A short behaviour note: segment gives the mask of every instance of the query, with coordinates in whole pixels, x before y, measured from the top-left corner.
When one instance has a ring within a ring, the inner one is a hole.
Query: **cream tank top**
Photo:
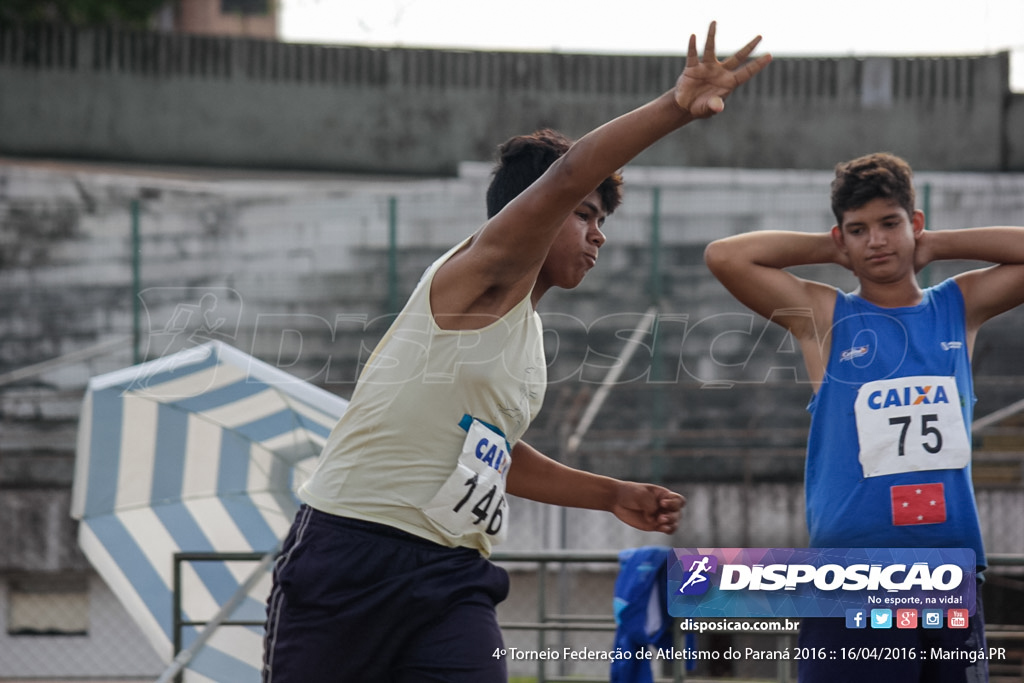
[[[466,243],[462,242],[429,266],[407,303],[367,361],[347,409],[329,436],[310,479],[301,486],[298,496],[305,503],[324,512],[388,525],[446,546],[476,548],[485,556],[502,536],[487,532],[489,527],[508,524],[507,512],[462,529],[438,522],[424,510],[435,504],[443,487],[460,484],[460,454],[465,448],[497,469],[508,466],[507,453],[524,432],[542,404],[546,383],[546,368],[540,319],[527,296],[503,317],[491,320],[482,329],[454,331],[440,329],[433,318],[428,294],[436,270]],[[473,419],[490,427],[490,436],[467,448],[468,421]],[[474,509],[494,515],[498,500],[469,500],[463,514]]]

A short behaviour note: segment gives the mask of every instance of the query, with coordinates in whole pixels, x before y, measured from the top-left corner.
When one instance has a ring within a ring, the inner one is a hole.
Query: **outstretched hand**
[[[709,27],[704,50],[703,58],[698,58],[696,35],[690,34],[686,65],[676,84],[674,95],[677,105],[695,118],[707,118],[724,110],[724,99],[739,86],[748,81],[771,62],[771,54],[765,54],[747,63],[748,57],[761,40],[760,36],[756,37],[731,57],[722,62],[718,61],[715,52],[715,42],[716,22],[712,22]]]
[[[628,482],[621,482],[615,501],[611,510],[622,522],[643,531],[656,531],[668,534],[673,533],[679,525],[682,507],[687,503],[683,496],[663,487],[650,484],[640,484]]]

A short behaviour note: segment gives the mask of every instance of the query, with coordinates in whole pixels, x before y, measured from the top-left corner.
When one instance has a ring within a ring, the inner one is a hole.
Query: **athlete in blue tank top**
[[[974,397],[967,346],[963,299],[954,279],[923,291],[919,305],[884,309],[853,294],[837,293],[825,377],[809,406],[812,420],[808,443],[806,477],[807,520],[812,547],[972,547],[984,567],[984,553],[971,480],[969,426],[972,421]]]
[[[1004,226],[935,231],[924,230],[924,214],[915,208],[911,169],[904,160],[889,154],[872,154],[837,165],[830,198],[837,223],[827,234],[759,230],[710,243],[704,256],[711,271],[742,304],[787,329],[798,342],[815,392],[808,408],[812,415],[805,476],[807,519],[812,547],[970,547],[977,553],[979,568],[985,568],[985,555],[971,480],[970,431],[975,400],[969,360],[978,330],[985,321],[1024,303],[1024,228]],[[799,680],[808,683],[877,680],[930,683],[987,680],[987,663],[984,659],[934,662],[920,659],[850,661],[838,658],[800,661]],[[863,645],[976,650],[984,645],[984,623],[980,603],[968,629],[900,630],[846,629],[843,619],[804,619],[800,626],[800,646],[831,649]],[[798,277],[785,269],[795,266],[834,263],[850,269],[859,281],[857,289],[848,295],[829,285]],[[932,288],[921,289],[915,273],[931,262],[954,259],[986,261],[996,266],[964,272]]]

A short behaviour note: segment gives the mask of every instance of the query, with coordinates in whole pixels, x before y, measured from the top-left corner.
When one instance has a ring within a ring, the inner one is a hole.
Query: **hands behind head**
[[[935,260],[934,259],[931,247],[932,242],[931,239],[932,232],[923,228],[915,232],[914,268],[916,273],[918,273]]]
[[[771,54],[765,54],[747,63],[747,58],[762,38],[756,37],[734,55],[723,62],[718,61],[715,52],[715,41],[716,23],[712,22],[709,27],[703,57],[698,59],[696,36],[690,35],[686,65],[676,84],[674,94],[677,105],[695,118],[706,118],[723,111],[725,98],[736,88],[749,80],[771,62]]]
[[[620,482],[619,490],[611,511],[623,522],[643,531],[656,531],[668,534],[673,533],[679,525],[682,507],[687,503],[684,497],[666,488],[650,484],[640,484],[629,482]]]

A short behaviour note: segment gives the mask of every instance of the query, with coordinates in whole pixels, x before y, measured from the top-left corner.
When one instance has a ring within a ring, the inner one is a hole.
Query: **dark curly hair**
[[[901,158],[889,153],[875,153],[837,164],[835,168],[835,177],[831,185],[831,207],[838,225],[842,226],[845,212],[859,208],[878,197],[894,201],[911,216],[915,209],[915,192],[912,180],[913,173],[908,163]]]
[[[498,157],[486,195],[487,218],[495,216],[502,208],[539,178],[556,160],[567,152],[573,141],[557,131],[549,129],[542,129],[530,134],[512,137],[498,147]],[[604,180],[597,188],[606,212],[610,215],[622,202],[622,179],[620,174],[616,173]]]

